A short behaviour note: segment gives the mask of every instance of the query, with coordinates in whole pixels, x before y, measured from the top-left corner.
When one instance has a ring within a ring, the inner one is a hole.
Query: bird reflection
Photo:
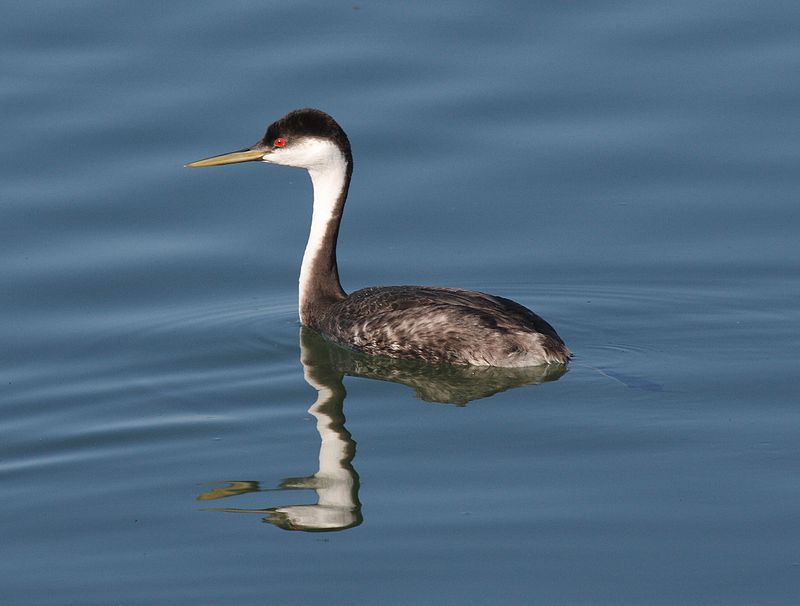
[[[317,504],[301,504],[260,509],[219,508],[218,511],[262,514],[264,521],[288,530],[319,531],[336,531],[356,526],[362,522],[361,504],[358,498],[359,477],[352,465],[357,445],[344,425],[343,403],[346,393],[342,381],[344,373],[329,363],[327,350],[330,346],[310,329],[302,328],[300,336],[301,358],[306,382],[317,391],[317,398],[308,411],[316,420],[316,428],[320,438],[319,470],[311,476],[284,479],[276,490],[314,490],[317,495]],[[198,500],[211,500],[253,492],[265,492],[257,482],[231,482],[200,495]]]
[[[431,402],[452,403],[460,406],[511,388],[556,380],[567,371],[564,365],[548,365],[524,368],[511,368],[460,366],[433,366],[423,362],[378,358],[344,349],[329,342],[312,329],[300,327],[301,360],[306,382],[317,391],[317,398],[308,411],[316,420],[316,428],[320,437],[319,470],[311,476],[284,479],[276,489],[264,489],[255,481],[226,482],[198,496],[198,500],[206,501],[239,496],[249,493],[297,490],[315,490],[317,503],[291,505],[257,509],[227,507],[213,509],[217,511],[261,514],[264,521],[287,530],[318,531],[335,531],[355,527],[363,521],[359,496],[359,476],[352,464],[356,451],[356,444],[345,427],[343,408],[346,393],[343,383],[344,375],[396,382],[411,387],[420,399]]]

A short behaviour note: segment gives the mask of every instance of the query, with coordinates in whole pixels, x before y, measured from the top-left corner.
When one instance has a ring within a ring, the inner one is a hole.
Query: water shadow
[[[338,531],[358,526],[363,520],[359,498],[359,476],[352,464],[356,451],[356,443],[345,427],[343,408],[346,395],[343,380],[345,376],[362,377],[404,384],[413,389],[418,398],[429,402],[450,403],[462,406],[473,400],[487,397],[512,388],[555,380],[566,372],[566,367],[556,365],[516,369],[438,366],[417,362],[371,357],[333,345],[313,330],[302,327],[300,331],[301,360],[306,382],[317,391],[317,398],[308,411],[316,420],[316,428],[320,438],[319,470],[311,476],[284,479],[277,488],[262,488],[257,481],[224,482],[199,495],[197,500],[208,501],[239,496],[248,493],[299,490],[315,490],[317,503],[251,509],[228,507],[212,509],[216,511],[262,514],[263,521],[287,530],[318,531]]]

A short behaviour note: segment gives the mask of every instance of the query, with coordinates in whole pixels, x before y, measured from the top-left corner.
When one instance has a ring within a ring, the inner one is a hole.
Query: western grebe
[[[555,363],[566,364],[571,354],[552,326],[527,308],[511,300],[478,292],[451,288],[416,286],[370,287],[347,295],[340,285],[336,256],[338,232],[353,170],[351,147],[347,135],[330,115],[315,109],[299,109],[291,112],[269,126],[263,138],[252,147],[190,163],[186,167],[201,167],[255,161],[304,168],[310,175],[313,188],[313,209],[309,239],[303,257],[299,282],[299,313],[301,323],[318,331],[337,344],[369,354],[405,359],[420,359],[436,364],[518,367]]]

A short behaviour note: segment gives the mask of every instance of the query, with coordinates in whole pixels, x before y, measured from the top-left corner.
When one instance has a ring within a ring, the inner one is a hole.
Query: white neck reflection
[[[361,504],[359,500],[359,477],[352,464],[356,451],[356,444],[345,427],[343,406],[346,394],[343,382],[344,375],[396,382],[412,387],[419,399],[431,402],[446,402],[462,406],[473,400],[486,398],[504,390],[556,380],[565,372],[563,367],[549,366],[518,368],[476,367],[436,367],[421,362],[374,358],[332,345],[312,329],[301,326],[300,337],[301,358],[305,380],[318,394],[308,411],[315,419],[320,442],[318,471],[314,475],[283,480],[277,488],[261,488],[256,481],[228,482],[200,495],[199,500],[212,500],[254,493],[296,490],[314,490],[317,502],[258,509],[232,508],[214,508],[219,511],[262,514],[264,521],[288,530],[317,531],[334,531],[354,527],[362,522]]]
[[[343,373],[334,369],[330,361],[327,348],[310,329],[302,328],[300,337],[301,357],[306,382],[317,391],[317,397],[308,411],[316,420],[316,428],[320,439],[319,470],[311,476],[284,479],[277,489],[262,489],[257,482],[231,482],[200,495],[198,500],[211,500],[255,492],[299,490],[315,490],[318,502],[259,509],[229,508],[214,508],[219,511],[262,514],[264,521],[288,530],[319,531],[332,531],[345,529],[361,524],[361,505],[358,498],[359,478],[352,464],[356,448],[355,442],[344,426],[343,402],[346,394],[342,381]]]

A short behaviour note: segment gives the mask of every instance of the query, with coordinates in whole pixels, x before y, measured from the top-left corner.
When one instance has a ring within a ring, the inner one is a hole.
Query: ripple
[[[154,310],[147,312],[145,316],[127,317],[123,328],[128,334],[162,336],[173,334],[192,334],[199,335],[224,331],[238,336],[263,335],[254,341],[247,341],[250,346],[263,342],[263,336],[269,332],[268,326],[297,326],[296,295],[270,295],[268,302],[265,298],[246,298],[239,300],[209,303],[204,305],[187,306],[183,305],[163,310]]]

